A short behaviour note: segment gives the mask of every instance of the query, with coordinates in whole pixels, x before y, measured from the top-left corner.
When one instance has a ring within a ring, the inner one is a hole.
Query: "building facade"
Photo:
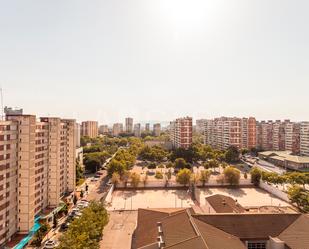
[[[161,124],[159,123],[157,123],[153,125],[153,132],[154,136],[160,136],[161,134]]]
[[[115,123],[113,126],[112,135],[115,136],[119,136],[122,132],[123,134],[123,124],[121,123]]]
[[[291,151],[294,154],[299,154],[300,152],[300,125],[301,124],[297,123],[290,122],[286,124],[285,129],[285,150]]]
[[[204,143],[209,145],[217,149],[224,150],[231,146],[234,146],[240,149],[244,148],[248,149],[252,148],[256,146],[256,120],[252,117],[248,118],[226,117],[222,117],[211,120],[205,120],[204,127]]]
[[[303,156],[309,156],[309,122],[301,122],[300,125],[300,154]]]
[[[98,122],[96,121],[83,121],[81,125],[81,135],[83,136],[87,136],[91,138],[94,138],[98,136]]]
[[[129,117],[125,119],[125,132],[128,133],[133,133],[133,118],[131,118]]]
[[[150,123],[146,123],[145,126],[145,130],[146,132],[150,132]]]
[[[192,144],[192,118],[190,117],[185,117],[183,118],[179,118],[174,121],[173,120],[170,124],[170,138],[172,142],[174,148],[181,148],[188,149]]]
[[[103,125],[99,126],[99,133],[102,134],[108,134],[109,132],[109,130],[108,125]]]
[[[134,136],[137,137],[141,137],[141,125],[142,124],[138,123],[134,125]]]
[[[0,218],[4,211],[5,215],[0,221],[0,245],[9,240],[13,234],[17,232],[22,233],[28,233],[34,225],[34,217],[39,214],[47,207],[54,207],[58,206],[61,198],[64,194],[75,190],[76,172],[75,158],[76,140],[76,125],[75,120],[65,120],[58,118],[42,118],[36,121],[36,116],[32,115],[8,115],[5,121],[0,121],[0,159],[1,163],[0,167],[4,174],[0,174],[0,188],[5,186],[2,196],[0,193]]]

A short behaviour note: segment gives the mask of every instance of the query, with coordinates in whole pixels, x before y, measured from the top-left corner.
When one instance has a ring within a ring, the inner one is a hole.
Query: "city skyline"
[[[190,1],[138,1],[134,2],[96,1],[86,5],[81,1],[42,2],[33,0],[28,2],[12,1],[3,3],[0,12],[1,41],[0,50],[0,65],[2,69],[0,80],[0,85],[3,89],[5,106],[23,107],[26,113],[49,114],[53,116],[73,117],[80,121],[85,120],[97,120],[101,123],[113,123],[121,121],[129,115],[138,121],[149,120],[171,120],[177,117],[190,115],[197,119],[221,116],[253,116],[260,120],[289,118],[294,121],[309,120],[309,114],[305,107],[309,105],[308,93],[309,89],[307,67],[309,63],[309,32],[306,25],[309,21],[306,11],[309,6],[308,1],[298,1],[296,5],[290,1]]]

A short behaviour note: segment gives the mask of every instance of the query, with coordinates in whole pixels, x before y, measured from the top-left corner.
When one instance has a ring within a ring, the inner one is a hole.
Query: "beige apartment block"
[[[75,126],[75,132],[76,144],[76,148],[78,148],[82,145],[80,143],[81,133],[81,125],[78,123],[76,123]]]
[[[224,150],[231,146],[234,146],[240,149],[245,148],[249,149],[256,146],[256,131],[255,118],[252,117],[248,118],[226,117],[222,117],[211,120],[206,120],[204,126],[204,142],[209,145],[217,149]]]
[[[121,123],[116,123],[113,125],[113,129],[112,132],[113,136],[119,136],[121,132],[122,134],[123,130],[123,124]]]
[[[66,192],[72,192],[75,190],[76,184],[76,142],[75,129],[76,121],[73,119],[62,119],[61,122],[65,125],[63,126],[64,130],[65,137],[66,143],[65,149],[66,167],[67,170],[66,175]]]
[[[17,225],[18,215],[17,217],[18,209],[17,205],[18,201],[18,190],[17,192],[18,186],[17,168],[18,169],[16,150],[17,152],[17,141],[18,131],[17,129],[18,123],[13,121],[0,121],[0,245],[11,238],[11,236],[15,234],[18,228]]]
[[[300,154],[303,156],[309,156],[309,122],[301,122],[300,127]]]
[[[185,117],[183,118],[179,118],[174,121],[173,120],[170,124],[170,138],[172,142],[174,148],[181,148],[188,149],[192,144],[192,118],[190,117]]]
[[[274,122],[273,127],[273,150],[277,150],[277,151],[286,149],[286,143],[285,145],[286,139],[286,127],[290,122],[290,120],[286,120],[282,122],[279,120],[278,120]]]
[[[103,125],[99,126],[99,133],[102,134],[108,134],[109,132],[109,130],[108,125]]]
[[[98,136],[98,122],[96,121],[83,121],[81,125],[81,135],[83,136],[87,136],[91,138],[94,138]]]
[[[260,143],[259,145],[261,149],[266,150],[273,150],[273,121],[269,120],[270,121],[262,121],[258,123],[259,129],[260,129],[259,134],[260,138],[258,139]]]
[[[31,228],[34,224],[34,218],[36,211],[36,195],[41,188],[40,181],[36,177],[36,157],[35,159],[36,151],[36,143],[35,145],[36,137],[36,117],[33,115],[17,115],[15,116],[8,116],[7,119],[10,120],[18,121],[18,144],[17,146],[18,164],[18,231],[22,233],[27,233]]]
[[[287,123],[285,129],[285,150],[291,151],[294,154],[299,154],[300,152],[300,124],[298,123],[289,122],[291,123]]]
[[[55,118],[42,118],[38,122],[35,115],[6,115],[7,121],[0,121],[0,232],[0,245],[9,240],[13,234],[17,232],[23,234],[28,233],[34,224],[34,217],[39,214],[47,207],[56,207],[65,193],[71,192],[75,190],[76,175],[76,165],[75,161],[76,153],[76,124],[74,120]]]

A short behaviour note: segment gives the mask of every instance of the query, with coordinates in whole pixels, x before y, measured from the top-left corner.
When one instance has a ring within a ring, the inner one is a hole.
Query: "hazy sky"
[[[34,0],[0,0],[0,84],[3,88],[5,105],[23,107],[26,112],[35,114],[98,120],[102,123],[110,123],[124,120],[125,116],[131,116],[136,120],[170,120],[182,115],[190,115],[196,118],[209,118],[223,115],[234,116],[255,116],[259,119],[271,119],[290,118],[294,120],[309,120],[309,0],[291,0],[150,0],[54,0],[50,1]]]

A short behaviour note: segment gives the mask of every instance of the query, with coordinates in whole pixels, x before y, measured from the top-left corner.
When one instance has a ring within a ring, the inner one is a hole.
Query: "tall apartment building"
[[[273,150],[273,121],[269,120],[270,121],[265,121],[257,122],[258,136],[258,147],[264,150]]]
[[[58,206],[60,199],[65,193],[74,191],[76,178],[75,172],[76,126],[75,120],[62,120],[58,118],[41,118],[39,122],[34,115],[7,115],[7,121],[0,121],[0,159],[2,157],[0,168],[4,170],[6,183],[5,196],[5,204],[0,212],[5,211],[10,223],[6,225],[6,219],[0,219],[0,235],[4,232],[0,240],[0,244],[10,239],[11,235],[17,232],[24,233],[28,233],[34,225],[34,217],[44,210],[47,207],[54,207]],[[4,179],[0,175],[0,182]],[[4,200],[0,196],[0,203]]]
[[[309,122],[301,122],[300,125],[300,154],[303,156],[309,156]]]
[[[290,120],[286,120],[283,122],[279,121],[281,120],[276,120],[273,124],[273,150],[277,150],[280,151],[286,150],[286,143],[285,145],[286,139],[286,127],[290,122]]]
[[[147,123],[145,125],[145,131],[148,132],[150,131],[150,125],[151,124]]]
[[[16,232],[18,228],[18,167],[19,167],[17,159],[18,159],[17,152],[18,130],[18,123],[10,121],[1,121],[0,124],[0,192],[0,248],[3,243],[11,238]]]
[[[91,138],[94,138],[98,136],[98,122],[96,121],[83,121],[81,125],[81,135],[83,136],[87,136]]]
[[[153,132],[154,136],[160,136],[161,134],[161,124],[159,123],[157,123],[153,125]]]
[[[256,143],[256,123],[255,118],[251,117],[249,118],[225,117],[222,117],[211,120],[205,120],[204,127],[204,143],[210,145],[214,148],[224,150],[231,146],[234,146],[240,149],[243,148],[250,148],[255,147]]]
[[[141,125],[142,124],[138,123],[134,125],[134,136],[137,137],[141,137]]]
[[[76,148],[79,148],[80,147],[81,133],[81,125],[78,123],[76,123],[75,133],[76,135],[75,134],[76,140]]]
[[[123,124],[121,123],[115,123],[114,125],[113,123],[113,128],[112,132],[113,136],[119,136],[121,132],[122,134],[123,132]]]
[[[128,118],[125,119],[125,132],[128,133],[132,133],[133,131],[133,118],[128,117]]]
[[[108,125],[103,125],[99,126],[99,133],[102,134],[108,134],[109,132],[109,130]]]
[[[185,117],[183,118],[179,118],[174,121],[173,120],[170,124],[170,138],[172,142],[174,148],[181,148],[188,149],[192,144],[192,118],[190,117]]]
[[[286,124],[285,129],[285,150],[291,151],[294,154],[299,154],[300,152],[300,125],[301,124],[297,123],[290,122]]]

